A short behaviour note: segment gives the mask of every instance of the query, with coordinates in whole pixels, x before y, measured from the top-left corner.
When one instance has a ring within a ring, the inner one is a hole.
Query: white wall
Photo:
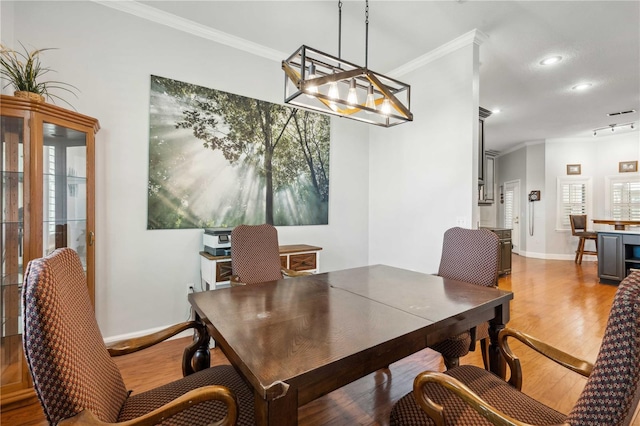
[[[545,252],[546,232],[546,216],[545,211],[546,207],[551,201],[547,194],[544,194],[545,182],[545,147],[544,143],[526,144],[526,174],[525,185],[523,186],[524,200],[526,212],[521,222],[524,229],[525,240],[522,245],[525,249],[520,254],[530,257],[541,257]],[[541,194],[540,201],[532,202],[528,202],[528,194],[533,190],[540,190]]]
[[[640,131],[632,132],[601,137],[593,137],[550,139],[546,141],[545,167],[546,171],[546,191],[553,202],[547,209],[546,244],[546,258],[573,259],[577,243],[577,238],[572,236],[570,231],[562,231],[556,230],[557,215],[556,211],[557,201],[557,177],[566,176],[566,164],[581,164],[581,177],[591,177],[592,183],[592,209],[589,218],[589,229],[611,230],[609,225],[594,226],[590,219],[599,218],[606,218],[604,193],[605,177],[619,175],[618,166],[620,161],[640,160]]]
[[[103,333],[106,337],[136,332],[178,322],[187,318],[188,306],[185,295],[185,282],[199,282],[199,252],[201,248],[202,230],[146,230],[148,162],[148,129],[150,73],[276,103],[283,103],[283,74],[279,63],[162,26],[91,2],[25,2],[9,3],[2,1],[2,39],[13,45],[20,41],[29,46],[60,48],[43,56],[46,65],[56,70],[56,79],[74,84],[81,90],[79,98],[71,100],[77,111],[100,119],[101,129],[96,138],[96,312]],[[279,227],[281,244],[307,243],[324,247],[321,256],[321,269],[325,271],[368,264],[368,193],[369,187],[368,126],[348,120],[332,119],[329,226]]]
[[[478,45],[470,44],[402,77],[402,81],[410,81],[412,86],[412,107],[414,122],[389,129],[371,128],[370,133],[370,202],[369,235],[370,241],[369,260],[371,264],[381,263],[426,272],[434,272],[438,270],[444,230],[459,225],[467,227],[475,225],[477,206],[477,150],[478,94],[474,82],[478,69]]]
[[[526,223],[521,219],[526,217],[527,200],[525,191],[526,185],[526,171],[527,167],[526,158],[526,150],[522,148],[501,155],[496,158],[497,170],[495,179],[498,185],[504,187],[505,182],[520,180],[520,211],[513,217],[517,216],[520,223],[519,242],[520,251],[526,251]],[[497,227],[504,227],[504,204],[500,204],[496,211],[497,217]]]
[[[577,245],[577,238],[572,236],[570,230],[556,230],[557,214],[557,178],[566,176],[566,164],[581,164],[581,177],[591,178],[592,194],[591,209],[589,213],[589,229],[600,230],[611,230],[611,225],[594,225],[590,219],[609,218],[609,213],[605,209],[605,185],[607,177],[620,176],[618,169],[619,162],[640,160],[640,132],[634,131],[610,136],[561,138],[527,143],[512,152],[502,155],[498,158],[499,170],[497,179],[500,185],[509,180],[521,179],[522,194],[521,199],[525,209],[520,209],[526,216],[521,234],[524,238],[522,254],[526,256],[551,259],[573,259]],[[535,217],[533,237],[529,235],[528,222],[529,203],[526,199],[528,192],[539,188],[542,192],[541,201],[535,203],[534,212]],[[498,226],[504,225],[503,210],[498,208]],[[584,260],[595,260],[595,256],[586,256]]]

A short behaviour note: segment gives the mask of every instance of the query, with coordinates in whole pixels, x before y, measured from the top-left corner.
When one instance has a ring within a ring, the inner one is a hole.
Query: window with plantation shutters
[[[558,207],[556,229],[561,230],[571,230],[569,215],[590,215],[591,208],[590,207],[591,180],[588,178],[558,178]]]
[[[632,175],[634,176],[614,177],[608,178],[606,187],[607,191],[606,198],[607,203],[605,207],[610,213],[611,219],[618,220],[640,220],[640,175]]]

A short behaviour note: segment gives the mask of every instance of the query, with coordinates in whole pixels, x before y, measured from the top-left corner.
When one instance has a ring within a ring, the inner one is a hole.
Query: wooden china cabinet
[[[0,95],[1,119],[0,132],[1,140],[0,165],[2,173],[2,187],[0,195],[2,206],[0,237],[2,279],[1,283],[0,306],[2,318],[1,341],[1,372],[0,403],[3,411],[35,402],[35,395],[22,350],[22,331],[21,294],[24,271],[29,260],[47,255],[58,247],[71,247],[80,255],[87,274],[87,281],[92,301],[94,296],[94,136],[99,128],[99,120],[47,103],[10,96]]]

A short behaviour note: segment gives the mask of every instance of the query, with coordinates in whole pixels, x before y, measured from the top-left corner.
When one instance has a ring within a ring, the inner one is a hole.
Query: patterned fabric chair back
[[[477,230],[454,227],[446,231],[444,235],[442,254],[438,275],[445,278],[468,282],[484,286],[497,286],[500,238],[494,233],[486,229]]]
[[[571,425],[591,426],[602,425],[629,425],[634,414],[640,396],[638,386],[640,375],[640,272],[634,272],[621,282],[613,302],[601,347],[592,372],[580,397],[567,418],[567,422]]]
[[[238,276],[241,282],[249,284],[282,279],[277,230],[271,225],[264,224],[254,226],[242,225],[235,227],[231,234],[231,247],[232,273]]]
[[[103,422],[115,422],[128,395],[120,372],[108,353],[98,326],[88,292],[86,278],[80,259],[74,251],[68,248],[60,248],[47,257],[30,261],[25,274],[22,301],[24,324],[23,342],[25,355],[34,382],[34,386],[49,422],[55,424],[86,409],[90,410]]]
[[[587,223],[587,215],[570,215],[570,221],[572,230],[572,234],[575,236],[576,235],[576,231],[586,231]]]

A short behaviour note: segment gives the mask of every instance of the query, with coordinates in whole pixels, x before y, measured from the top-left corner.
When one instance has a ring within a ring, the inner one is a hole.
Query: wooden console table
[[[604,220],[593,219],[593,224],[603,224],[614,225],[614,230],[626,230],[626,226],[640,226],[640,221],[634,220],[624,220],[602,219]]]
[[[280,259],[282,267],[296,271],[306,271],[314,273],[318,273],[320,269],[319,256],[322,247],[314,246],[303,244],[297,244],[293,245],[283,245],[279,246]],[[201,277],[203,290],[213,290],[224,287],[231,285],[229,281],[232,274],[231,260],[230,256],[215,256],[201,250]]]

